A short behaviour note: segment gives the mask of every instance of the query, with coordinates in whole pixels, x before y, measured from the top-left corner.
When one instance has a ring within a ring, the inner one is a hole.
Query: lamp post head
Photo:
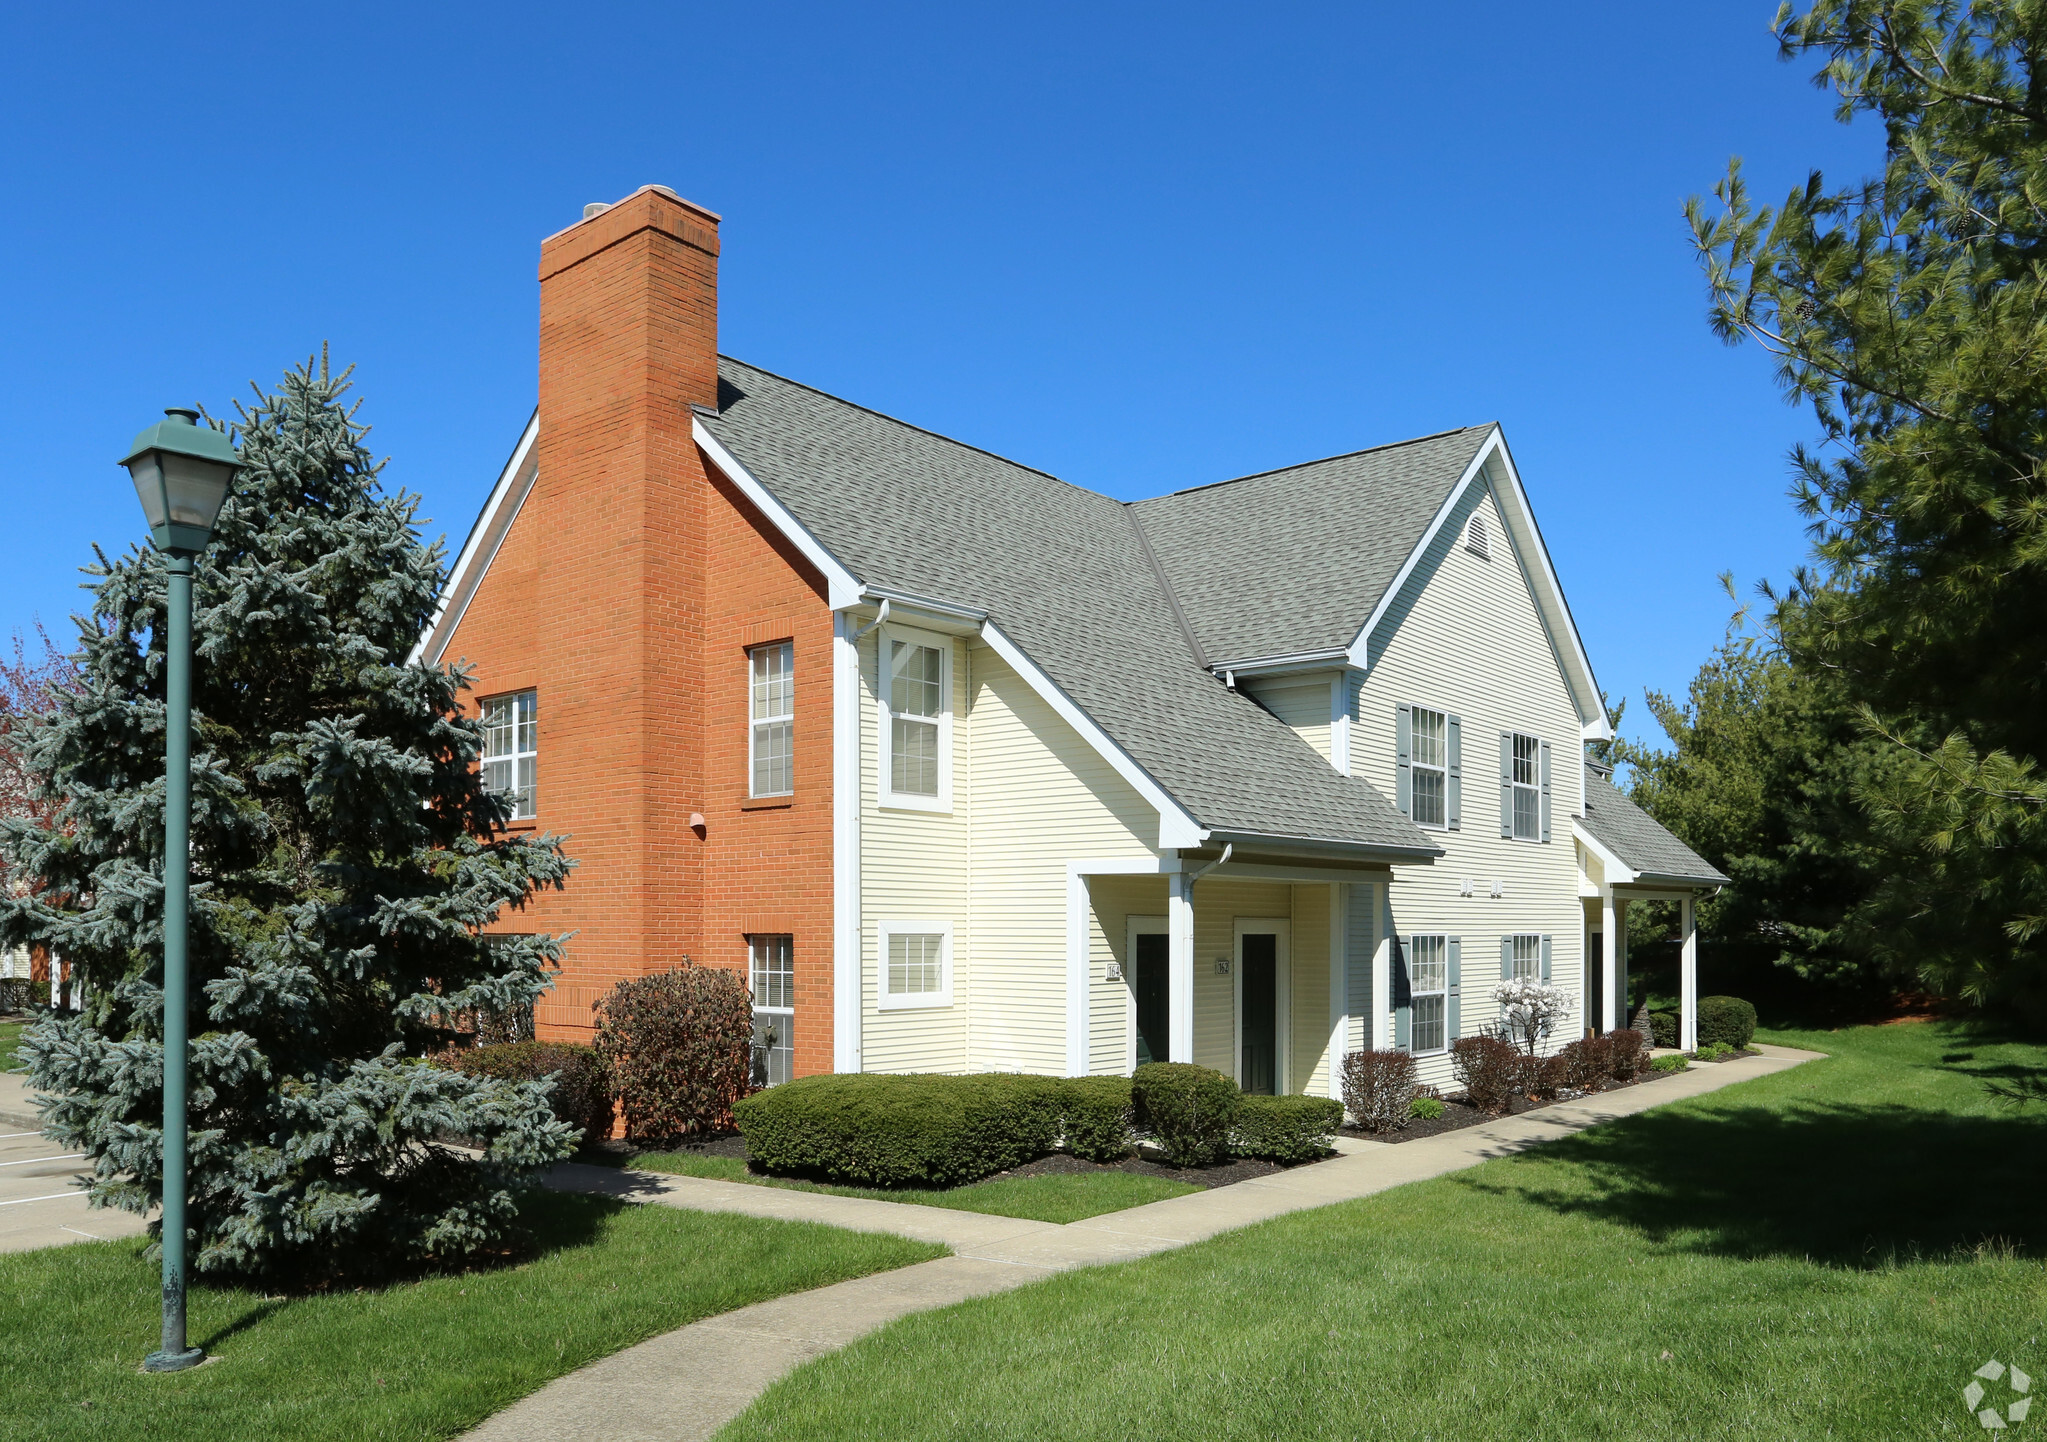
[[[197,424],[198,412],[174,407],[165,411],[166,419],[140,432],[121,464],[129,470],[157,547],[165,552],[195,554],[208,545],[214,525],[241,462],[226,434]]]

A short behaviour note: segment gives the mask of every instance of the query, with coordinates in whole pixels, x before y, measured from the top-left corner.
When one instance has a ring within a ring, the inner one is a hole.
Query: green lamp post
[[[203,1360],[203,1350],[187,1344],[185,1266],[186,1247],[188,990],[186,957],[189,868],[192,587],[196,556],[206,547],[240,461],[232,444],[223,433],[199,425],[196,410],[168,409],[165,419],[140,433],[122,463],[130,472],[158,549],[165,554],[167,571],[166,704],[167,749],[164,875],[162,1285],[162,1345],[142,1362],[145,1371],[168,1372],[187,1369]]]

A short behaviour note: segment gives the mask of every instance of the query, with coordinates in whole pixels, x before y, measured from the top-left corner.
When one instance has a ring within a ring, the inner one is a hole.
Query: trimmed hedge
[[[1230,1132],[1243,1097],[1235,1080],[1217,1071],[1187,1063],[1155,1062],[1138,1066],[1132,1076],[1133,1122],[1137,1130],[1152,1137],[1177,1167],[1204,1166],[1220,1160],[1227,1152]]]
[[[1746,1048],[1753,1038],[1757,1024],[1757,1014],[1753,1005],[1737,997],[1718,995],[1701,998],[1698,1003],[1698,1044],[1703,1046],[1718,1042],[1738,1050]]]
[[[1065,1147],[1072,1155],[1101,1164],[1121,1160],[1129,1153],[1131,1141],[1132,1079],[1122,1076],[1089,1076],[1066,1079],[1062,1087],[1062,1130]]]
[[[815,1176],[830,1181],[875,1186],[951,1186],[972,1182],[1047,1154],[1058,1136],[1068,1089],[1062,1079],[1012,1074],[946,1075],[847,1074],[806,1076],[740,1100],[732,1109],[754,1164],[765,1171]]]
[[[1232,1155],[1283,1162],[1296,1162],[1316,1159],[1329,1154],[1331,1140],[1343,1121],[1344,1105],[1334,1099],[1297,1095],[1272,1096],[1246,1095],[1241,1098],[1227,1144]]]
[[[1653,1046],[1660,1048],[1671,1049],[1679,1046],[1681,1031],[1681,1017],[1679,1012],[1665,1009],[1650,1012]]]
[[[678,969],[622,981],[596,1003],[598,1052],[610,1063],[618,1087],[628,1140],[640,1144],[718,1133],[732,1126],[733,1104],[751,1089],[753,1022],[751,996],[744,979],[734,971],[693,965],[686,957]]]
[[[613,1124],[615,1093],[609,1068],[594,1048],[583,1044],[528,1041],[516,1043],[478,1046],[449,1052],[440,1059],[450,1069],[464,1074],[514,1081],[553,1080],[548,1102],[556,1118],[580,1129],[580,1141],[597,1141],[609,1138]]]

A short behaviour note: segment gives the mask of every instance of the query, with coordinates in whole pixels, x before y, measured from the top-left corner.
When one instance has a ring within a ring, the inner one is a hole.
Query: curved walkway
[[[1064,1225],[745,1184],[573,1165],[558,1168],[549,1181],[559,1188],[685,1208],[819,1222],[949,1245],[952,1256],[776,1299],[706,1319],[610,1356],[550,1383],[467,1434],[475,1442],[550,1442],[587,1438],[616,1442],[689,1442],[709,1438],[771,1384],[801,1363],[845,1345],[901,1316],[1019,1287],[1063,1270],[1134,1260],[1295,1211],[1350,1200],[1507,1156],[1614,1119],[1817,1059],[1821,1053],[1763,1046],[1763,1056],[1704,1066],[1648,1083],[1425,1139],[1396,1144],[1346,1141],[1341,1156],[1260,1179],[1153,1203]]]

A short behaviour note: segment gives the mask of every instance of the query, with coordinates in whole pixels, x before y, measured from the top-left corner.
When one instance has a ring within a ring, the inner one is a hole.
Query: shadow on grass
[[[2047,1116],[1949,1116],[1903,1106],[1816,1103],[1784,1110],[1757,1107],[1702,1115],[1666,1112],[1645,1115],[1546,1148],[1528,1169],[1509,1169],[1504,1181],[1471,1177],[1466,1184],[1566,1214],[1586,1216],[1633,1229],[1660,1245],[1743,1258],[1795,1256],[1843,1267],[1871,1267],[1980,1249],[2047,1254],[2047,1214],[2037,1203],[2047,1180]],[[1569,1184],[1548,1184],[1556,1161],[1572,1162]]]

